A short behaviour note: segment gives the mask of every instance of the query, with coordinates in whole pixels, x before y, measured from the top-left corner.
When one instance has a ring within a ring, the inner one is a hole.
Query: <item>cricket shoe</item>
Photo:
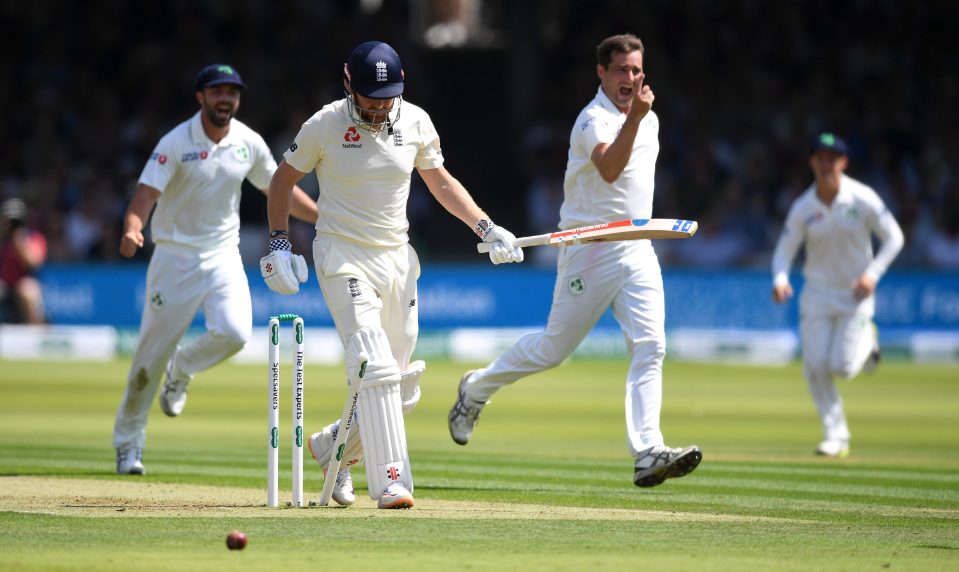
[[[688,474],[696,468],[702,459],[702,453],[696,445],[683,448],[673,448],[663,445],[659,445],[651,448],[637,457],[635,465],[634,482],[637,487],[651,487],[659,485],[669,478],[677,478]]]
[[[458,444],[463,445],[467,444],[478,421],[479,416],[483,408],[488,402],[477,402],[465,395],[465,385],[469,377],[476,371],[472,370],[464,374],[459,384],[457,399],[448,415],[448,425],[452,439]]]
[[[320,432],[312,434],[308,442],[309,448],[312,456],[321,466],[325,479],[338,429],[338,421],[327,426]],[[355,503],[355,494],[349,463],[343,462],[340,469],[337,473],[332,492],[332,499],[341,506],[349,506]]]
[[[846,458],[849,454],[849,445],[847,440],[837,439],[827,439],[818,444],[814,453],[817,455],[836,458]]]
[[[167,416],[174,417],[179,415],[184,409],[187,399],[187,388],[193,376],[175,377],[174,356],[169,361],[167,365],[165,382],[161,390],[159,402],[161,409]]]
[[[414,504],[413,496],[403,483],[396,481],[388,485],[381,494],[378,501],[378,508],[383,509],[395,509],[412,508]]]
[[[142,462],[142,448],[133,446],[135,447],[116,448],[116,472],[120,475],[145,475],[145,468]]]

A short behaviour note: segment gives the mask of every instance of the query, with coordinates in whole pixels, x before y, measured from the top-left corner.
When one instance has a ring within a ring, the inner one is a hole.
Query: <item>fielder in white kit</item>
[[[418,334],[417,281],[420,270],[417,255],[408,242],[406,208],[413,168],[417,170],[433,196],[449,212],[471,227],[483,240],[495,245],[489,256],[494,263],[523,261],[523,251],[515,246],[513,234],[493,224],[458,181],[445,169],[438,135],[426,111],[402,99],[405,78],[398,54],[386,43],[371,41],[354,48],[344,67],[345,98],[326,105],[303,124],[271,181],[268,205],[271,234],[271,252],[261,260],[261,272],[270,288],[281,294],[295,293],[307,278],[304,257],[292,254],[286,235],[290,205],[290,189],[307,173],[315,170],[321,190],[318,201],[317,233],[313,246],[314,264],[323,295],[344,346],[348,383],[358,383],[360,355],[369,358],[355,414],[359,431],[350,431],[331,497],[340,505],[351,505],[355,500],[350,469],[364,454],[369,496],[382,508],[407,508],[413,506],[413,483],[407,451],[403,416],[415,406],[420,397],[419,380],[426,366],[422,361],[410,362]],[[335,422],[309,438],[310,451],[326,473],[339,423]]]
[[[703,457],[698,447],[667,448],[660,427],[662,392],[662,364],[665,353],[665,308],[662,277],[658,260],[649,239],[561,247],[552,306],[545,331],[525,336],[487,367],[466,373],[460,382],[457,399],[448,415],[449,429],[454,442],[465,445],[470,438],[481,411],[496,391],[518,379],[556,366],[565,361],[610,306],[624,334],[630,358],[625,400],[628,451],[635,459],[634,483],[641,487],[657,486],[668,478],[680,477],[694,470]],[[606,38],[597,48],[597,73],[601,84],[595,98],[583,109],[572,128],[561,215],[560,230],[623,219],[649,219],[652,213],[655,165],[659,150],[659,121],[652,109],[653,92],[644,82],[642,41],[632,35],[619,35]]]
[[[798,197],[791,207],[773,256],[773,299],[781,304],[792,297],[793,291],[789,281],[789,269],[799,248],[805,244],[804,287],[799,301],[801,338],[804,372],[822,423],[823,440],[815,450],[817,454],[834,457],[846,457],[849,453],[850,434],[841,398],[833,377],[852,378],[861,371],[874,369],[879,357],[877,331],[873,322],[876,285],[904,244],[903,232],[875,190],[843,174],[848,165],[848,147],[841,138],[831,133],[822,133],[815,141],[809,161],[816,181]],[[881,246],[873,256],[872,234],[880,238]]]
[[[262,137],[235,118],[244,85],[237,70],[221,63],[205,67],[196,77],[195,94],[201,110],[163,137],[148,160],[127,211],[119,249],[122,255],[131,258],[144,243],[143,230],[155,206],[152,222],[152,237],[156,247],[149,264],[138,344],[114,426],[113,440],[117,474],[145,474],[142,458],[149,410],[165,370],[167,376],[160,397],[161,408],[167,416],[177,416],[185,407],[187,386],[194,375],[232,356],[244,346],[252,332],[252,312],[249,288],[239,252],[239,205],[244,178],[265,193],[277,165]],[[298,188],[295,192],[295,216],[311,223],[316,221],[315,201]],[[200,309],[204,312],[207,333],[181,348],[178,342]]]

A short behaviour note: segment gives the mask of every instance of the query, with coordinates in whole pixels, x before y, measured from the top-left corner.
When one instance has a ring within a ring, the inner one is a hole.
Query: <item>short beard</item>
[[[220,118],[215,108],[211,107],[206,109],[206,113],[207,119],[214,125],[218,127],[225,127],[229,125],[234,113],[231,112],[225,121]]]

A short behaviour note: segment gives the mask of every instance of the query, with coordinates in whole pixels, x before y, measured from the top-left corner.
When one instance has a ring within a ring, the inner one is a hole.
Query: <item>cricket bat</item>
[[[698,223],[692,220],[674,219],[629,219],[544,234],[517,238],[516,245],[520,247],[549,245],[553,246],[572,245],[588,243],[645,239],[675,239],[692,237],[698,229]],[[478,243],[477,250],[481,253],[489,253],[491,243]]]

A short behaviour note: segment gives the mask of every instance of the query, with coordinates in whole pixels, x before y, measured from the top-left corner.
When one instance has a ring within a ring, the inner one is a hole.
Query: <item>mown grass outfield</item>
[[[959,370],[955,368],[884,362],[878,373],[842,385],[854,438],[851,457],[839,461],[812,456],[820,431],[798,364],[784,369],[667,363],[662,427],[670,444],[700,444],[705,458],[696,473],[652,489],[635,488],[623,439],[623,363],[575,361],[504,389],[484,413],[473,441],[465,448],[451,443],[445,419],[464,365],[433,360],[423,378],[424,399],[407,421],[416,485],[416,507],[408,511],[378,511],[366,497],[362,470],[357,470],[359,503],[351,508],[265,509],[266,372],[260,367],[225,364],[196,378],[185,413],[172,420],[153,407],[146,458],[147,477],[114,476],[111,429],[128,364],[0,362],[0,570],[304,570],[309,569],[398,570],[936,570],[959,569]],[[313,432],[340,413],[345,392],[340,369],[307,364],[306,428]],[[289,379],[283,381],[281,499],[289,499]],[[319,497],[321,475],[307,452],[306,498]],[[237,527],[251,539],[244,551],[227,551],[224,536]]]

